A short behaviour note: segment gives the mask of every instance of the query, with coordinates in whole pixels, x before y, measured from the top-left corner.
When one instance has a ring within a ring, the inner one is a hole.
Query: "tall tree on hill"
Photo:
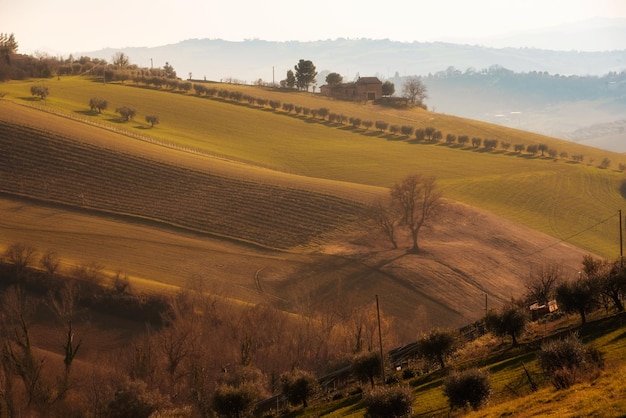
[[[410,251],[415,253],[419,251],[418,240],[418,235],[421,228],[436,214],[441,202],[440,203],[441,194],[437,187],[435,178],[431,176],[426,176],[419,174],[414,174],[406,177],[391,187],[390,192],[393,204],[397,206],[401,214],[401,223],[409,229],[413,241],[413,245]]]
[[[387,80],[383,83],[382,88],[382,95],[385,96],[392,96],[395,92],[395,87],[394,83]]]
[[[5,59],[6,63],[10,65],[10,55],[17,53],[18,44],[15,38],[13,33],[9,34],[4,33],[0,33],[0,55]]]
[[[343,81],[343,77],[339,74],[335,72],[332,72],[327,75],[325,80],[328,85],[331,86],[335,86],[340,85]]]
[[[296,83],[297,87],[302,90],[308,91],[309,86],[315,83],[317,74],[315,65],[309,60],[300,59],[298,64],[294,66],[295,71]]]

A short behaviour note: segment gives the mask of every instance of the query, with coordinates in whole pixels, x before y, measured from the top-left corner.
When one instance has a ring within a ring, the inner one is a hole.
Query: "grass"
[[[517,349],[511,349],[504,345],[462,364],[452,362],[450,368],[476,365],[489,371],[493,392],[489,404],[477,411],[454,411],[451,416],[442,388],[442,377],[446,374],[439,371],[408,381],[414,393],[413,416],[435,417],[458,416],[475,418],[482,417],[501,417],[506,416],[525,417],[546,416],[550,417],[623,416],[626,412],[626,387],[622,384],[626,374],[626,334],[623,327],[624,315],[604,317],[597,311],[595,321],[591,321],[587,327],[581,329],[581,334],[588,344],[593,344],[605,354],[607,366],[596,380],[578,383],[566,390],[556,390],[543,375],[535,360],[535,351],[540,345],[528,339]],[[365,417],[365,410],[358,397],[353,396],[336,401],[314,406],[293,416],[354,417]],[[532,392],[522,364],[539,387],[536,392]],[[572,326],[572,318],[565,318],[557,323],[562,327]],[[549,335],[553,328],[543,330]]]
[[[580,164],[506,152],[487,152],[449,146],[415,143],[405,138],[343,126],[246,105],[131,86],[98,83],[78,78],[48,81],[51,93],[45,106],[98,121],[246,163],[309,177],[386,187],[405,174],[416,171],[435,175],[447,197],[480,207],[603,256],[616,256],[617,247],[617,211],[624,200],[618,191],[624,174],[609,169],[600,169],[594,165]],[[304,94],[276,92],[241,86],[221,85],[228,89],[244,89],[248,94],[313,107],[328,107],[332,111],[374,120],[385,120],[392,124],[410,124],[416,127],[431,125],[448,132],[506,140],[511,143],[548,143],[559,150],[567,150],[569,154],[583,154],[597,164],[605,157],[610,159],[614,167],[626,158],[621,155],[484,123],[418,110],[407,111],[335,101]],[[23,103],[31,82],[12,82],[2,86],[8,97]],[[101,115],[84,115],[90,97],[105,97],[109,102],[109,110]],[[135,107],[139,110],[135,122],[120,125],[113,109],[122,105]],[[162,123],[152,130],[142,120],[147,113],[159,115]]]

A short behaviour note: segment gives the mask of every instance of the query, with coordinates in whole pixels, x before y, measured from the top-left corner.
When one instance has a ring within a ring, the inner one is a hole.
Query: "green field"
[[[619,191],[624,175],[616,169],[626,156],[484,123],[418,110],[400,110],[376,106],[340,102],[301,93],[285,93],[244,86],[220,85],[227,90],[241,89],[251,95],[314,108],[327,107],[331,111],[370,120],[384,120],[392,124],[420,127],[433,126],[447,133],[497,139],[515,144],[545,143],[561,152],[585,155],[584,164],[501,150],[490,151],[441,144],[415,143],[408,138],[336,124],[321,120],[219,99],[149,89],[130,85],[106,84],[79,78],[63,78],[46,81],[51,93],[45,104],[28,98],[29,87],[37,81],[6,83],[1,87],[6,99],[26,104],[33,104],[88,120],[102,122],[115,127],[245,163],[314,178],[338,180],[343,182],[387,187],[407,173],[420,172],[437,176],[446,197],[480,207],[603,256],[618,256],[618,212],[624,200]],[[113,109],[123,105],[134,107],[138,112],[134,122],[121,124]],[[87,104],[92,96],[108,99],[109,109],[101,115],[90,114]],[[152,130],[143,120],[146,114],[159,114],[162,123]],[[612,162],[608,170],[597,167],[605,157]]]

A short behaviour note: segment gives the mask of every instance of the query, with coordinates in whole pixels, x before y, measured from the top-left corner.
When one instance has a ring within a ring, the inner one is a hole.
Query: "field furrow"
[[[97,147],[32,128],[7,122],[0,122],[0,191],[87,208],[151,219],[208,233],[221,235],[269,247],[282,249],[308,244],[321,234],[337,229],[361,216],[364,208],[354,202],[314,192],[218,176],[154,161]]]

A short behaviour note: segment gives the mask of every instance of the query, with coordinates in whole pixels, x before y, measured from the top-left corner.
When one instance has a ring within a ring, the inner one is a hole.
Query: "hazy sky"
[[[79,0],[0,0],[0,33],[15,33],[20,52],[31,53],[36,50],[54,51],[61,54],[99,50],[106,47],[119,48],[133,46],[156,46],[175,43],[190,38],[219,38],[229,40],[240,40],[256,38],[266,40],[320,40],[340,38],[359,38],[388,39],[400,41],[447,41],[462,42],[519,31],[553,26],[582,20],[593,17],[626,17],[626,0],[389,0],[385,1],[323,0],[304,2],[293,0],[109,0],[101,1]]]

